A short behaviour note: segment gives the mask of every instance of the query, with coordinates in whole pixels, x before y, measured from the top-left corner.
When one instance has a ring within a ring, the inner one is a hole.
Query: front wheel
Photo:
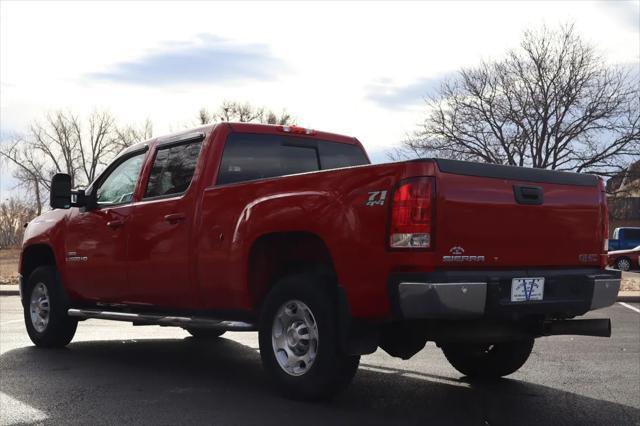
[[[264,367],[274,380],[280,390],[290,397],[297,399],[315,400],[331,397],[343,389],[350,383],[358,368],[359,356],[352,356],[342,353],[339,346],[337,317],[335,304],[322,282],[313,275],[302,274],[285,278],[275,285],[266,298],[262,311],[259,332],[260,353]]]
[[[534,338],[526,340],[488,344],[448,344],[442,346],[443,353],[452,366],[461,373],[472,378],[483,378],[487,379],[503,377],[513,373],[523,366],[531,354],[534,343]]]
[[[29,276],[25,287],[24,318],[29,337],[36,346],[45,347],[60,347],[65,346],[73,339],[77,326],[77,320],[66,315],[68,308],[64,292],[60,283],[55,269],[50,266],[43,266],[35,269]]]

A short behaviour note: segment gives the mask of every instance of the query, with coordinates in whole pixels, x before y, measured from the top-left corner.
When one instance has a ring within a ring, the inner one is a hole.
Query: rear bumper
[[[591,310],[602,308],[615,303],[620,286],[620,272],[596,269],[556,269],[550,270],[537,269],[531,270],[485,271],[437,271],[430,273],[400,273],[392,274],[389,279],[389,291],[394,317],[401,319],[443,319],[498,318],[518,319],[526,317],[566,318],[581,315]],[[511,302],[511,279],[520,277],[545,277],[544,297],[542,301]]]

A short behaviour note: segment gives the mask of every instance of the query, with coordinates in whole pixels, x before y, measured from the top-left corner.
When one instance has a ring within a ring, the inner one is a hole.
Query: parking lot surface
[[[256,333],[227,333],[221,338],[207,342],[196,341],[180,328],[138,327],[125,323],[90,320],[80,323],[74,340],[66,349],[50,350],[35,348],[29,340],[24,328],[18,296],[2,296],[0,300],[0,424],[231,424],[235,425],[434,424],[461,424],[482,425],[527,424],[583,425],[590,424],[640,425],[640,304],[617,305],[592,313],[589,317],[610,317],[614,323],[612,339],[575,336],[557,336],[538,339],[531,358],[520,371],[500,381],[482,384],[466,382],[446,361],[433,342],[408,362],[393,358],[382,351],[363,357],[357,376],[348,390],[330,402],[308,403],[287,400],[275,393],[261,367]]]

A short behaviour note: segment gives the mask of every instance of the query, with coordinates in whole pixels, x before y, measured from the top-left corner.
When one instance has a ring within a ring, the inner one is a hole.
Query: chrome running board
[[[198,317],[190,317],[172,316],[148,314],[141,314],[122,312],[105,311],[89,309],[68,309],[68,316],[84,319],[100,319],[133,322],[136,325],[149,325],[172,326],[187,328],[209,328],[230,331],[257,331],[257,325],[249,323],[237,321],[226,321],[208,318]]]

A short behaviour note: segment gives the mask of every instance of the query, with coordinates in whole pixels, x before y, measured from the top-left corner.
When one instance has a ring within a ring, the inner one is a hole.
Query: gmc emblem
[[[580,262],[585,263],[591,263],[598,262],[599,258],[599,254],[579,254],[578,258]]]

